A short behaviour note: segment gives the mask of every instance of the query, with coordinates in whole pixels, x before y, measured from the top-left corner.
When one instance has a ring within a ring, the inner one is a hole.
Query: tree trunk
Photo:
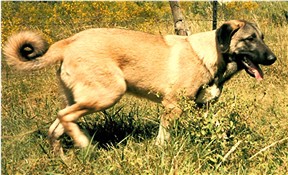
[[[181,10],[180,6],[179,1],[169,1],[169,2],[171,9],[173,17],[175,32],[177,35],[181,35],[188,36],[190,32],[188,28],[186,28],[184,20],[184,17],[181,11]]]

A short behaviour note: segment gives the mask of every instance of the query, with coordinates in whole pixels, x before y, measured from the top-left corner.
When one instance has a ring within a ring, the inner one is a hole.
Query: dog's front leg
[[[179,117],[181,115],[182,111],[180,108],[175,105],[169,104],[170,105],[165,105],[165,103],[163,103],[165,107],[165,113],[161,116],[159,129],[155,144],[158,145],[164,145],[166,141],[168,141],[170,137],[169,128],[171,125],[172,121]]]
[[[210,101],[215,100],[220,96],[222,89],[222,87],[218,87],[217,84],[213,84],[212,86],[206,87],[203,89],[201,89],[195,101],[198,104],[205,104],[209,102]]]

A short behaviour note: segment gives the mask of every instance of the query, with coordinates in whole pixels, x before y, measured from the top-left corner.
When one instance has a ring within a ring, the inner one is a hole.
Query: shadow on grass
[[[89,135],[92,139],[92,144],[96,145],[100,148],[108,149],[111,146],[116,146],[119,144],[126,144],[128,139],[131,139],[136,142],[140,142],[144,140],[156,137],[159,125],[158,121],[151,119],[147,119],[140,114],[139,115],[135,114],[135,111],[128,112],[126,113],[121,111],[122,107],[116,110],[118,111],[113,111],[109,110],[109,112],[105,111],[97,113],[86,118],[82,121],[78,123],[81,129]],[[73,147],[73,142],[71,138],[65,134],[62,137],[63,146],[68,149]]]
[[[88,127],[84,128],[88,131],[89,135],[93,137],[93,142],[97,143],[100,147],[105,148],[110,145],[114,146],[120,143],[126,144],[128,137],[132,137],[134,141],[138,142],[155,137],[156,133],[158,130],[158,124],[154,121],[144,120],[138,119],[131,115],[131,112],[127,114],[123,113],[115,114],[110,114],[106,112],[103,112],[105,118],[102,123],[96,122]]]

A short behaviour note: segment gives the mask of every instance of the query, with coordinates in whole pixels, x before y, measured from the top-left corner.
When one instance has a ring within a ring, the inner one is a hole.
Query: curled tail
[[[38,70],[62,60],[62,52],[61,48],[57,47],[57,42],[49,48],[48,43],[38,34],[34,32],[29,31],[25,31],[14,35],[9,38],[6,44],[3,49],[5,58],[6,58],[7,64],[12,66],[19,70],[27,71],[28,70]]]

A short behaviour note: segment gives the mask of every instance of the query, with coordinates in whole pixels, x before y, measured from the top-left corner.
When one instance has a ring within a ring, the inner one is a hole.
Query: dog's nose
[[[267,60],[269,63],[267,64],[273,64],[277,59],[275,55],[273,54],[271,54],[267,56]]]
[[[277,59],[275,55],[272,53],[267,53],[267,51],[264,55],[264,59],[265,58],[263,63],[261,64],[264,65],[269,65],[273,64],[276,60]]]

